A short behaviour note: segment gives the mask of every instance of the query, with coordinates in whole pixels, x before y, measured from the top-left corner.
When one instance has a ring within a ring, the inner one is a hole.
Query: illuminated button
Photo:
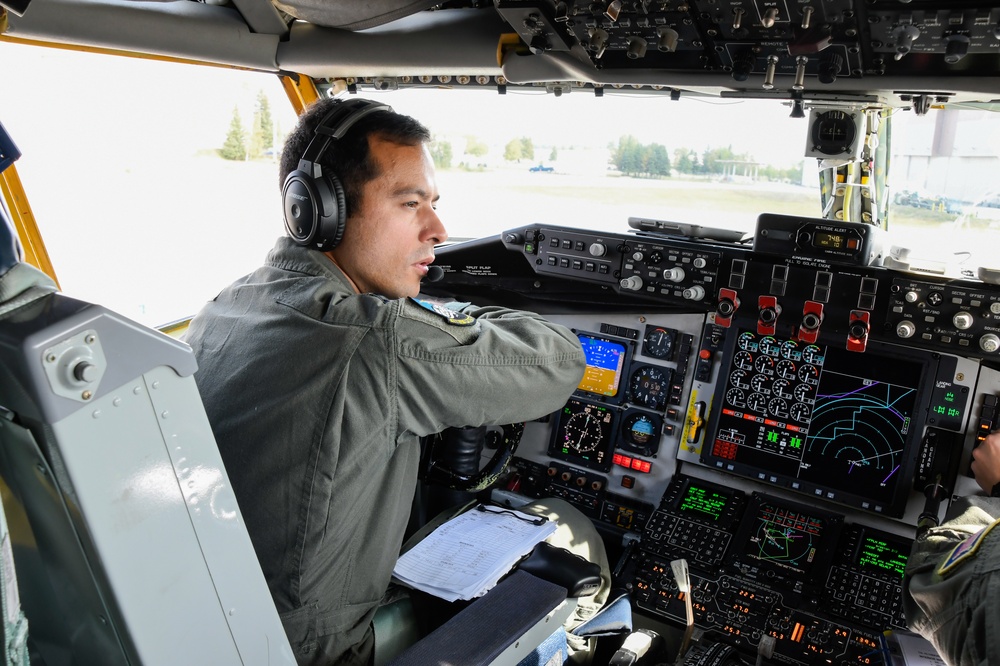
[[[644,473],[649,473],[651,469],[651,463],[637,458],[632,460],[631,469],[637,471]]]
[[[598,272],[601,274],[607,274],[609,271],[609,266],[605,264],[602,264],[598,265]]]
[[[547,260],[548,264],[552,266],[553,266],[557,265],[558,261],[557,257],[553,256],[549,256]]]
[[[551,238],[550,239],[550,246],[555,248],[559,248],[560,243],[559,239],[555,237]]]
[[[562,241],[562,248],[567,249],[571,249],[573,245],[572,241],[567,239]]]
[[[632,489],[635,484],[635,477],[630,476],[626,475],[622,477],[621,486],[627,489]]]

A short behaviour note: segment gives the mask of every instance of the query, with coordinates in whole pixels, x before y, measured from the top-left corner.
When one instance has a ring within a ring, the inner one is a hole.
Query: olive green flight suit
[[[200,366],[195,377],[244,518],[280,617],[301,664],[366,664],[370,656],[372,640],[370,622],[388,583],[404,534],[417,479],[420,438],[455,426],[494,425],[535,419],[560,409],[583,375],[585,358],[575,334],[534,314],[495,307],[462,306],[461,312],[423,305],[414,300],[355,294],[348,280],[328,257],[281,237],[261,268],[227,287],[194,318],[186,335]]]
[[[905,616],[911,629],[921,634],[931,642],[948,664],[959,666],[983,666],[1000,664],[1000,526],[1000,498],[970,496],[955,501],[950,508],[948,519],[916,540],[906,567],[903,598]]]

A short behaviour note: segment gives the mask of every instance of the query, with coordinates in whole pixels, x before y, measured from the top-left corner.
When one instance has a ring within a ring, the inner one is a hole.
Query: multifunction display
[[[829,500],[889,515],[901,515],[912,479],[914,455],[926,416],[934,364],[929,357],[909,351],[905,357],[871,349],[862,353],[741,331],[728,342],[707,443],[702,454],[702,461],[727,471]]]

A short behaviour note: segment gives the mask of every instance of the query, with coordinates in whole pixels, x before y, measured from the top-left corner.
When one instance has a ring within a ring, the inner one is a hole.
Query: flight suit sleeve
[[[919,633],[932,643],[949,664],[968,666],[989,664],[989,656],[1000,654],[1000,556],[1000,528],[997,519],[1000,514],[1000,500],[977,496],[958,499],[949,512],[949,517],[942,525],[932,528],[915,541],[905,570],[903,599],[904,613],[910,629]]]
[[[579,340],[572,331],[532,313],[497,307],[454,306],[404,299],[394,328],[399,412],[402,429],[422,436],[439,432],[449,427],[495,425],[536,419],[561,408],[583,377],[585,358]]]

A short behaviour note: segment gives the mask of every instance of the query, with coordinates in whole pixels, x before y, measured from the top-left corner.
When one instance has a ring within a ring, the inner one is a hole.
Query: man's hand
[[[971,469],[977,482],[987,494],[991,493],[994,486],[1000,482],[1000,431],[992,433],[977,447],[972,452],[973,459]]]

